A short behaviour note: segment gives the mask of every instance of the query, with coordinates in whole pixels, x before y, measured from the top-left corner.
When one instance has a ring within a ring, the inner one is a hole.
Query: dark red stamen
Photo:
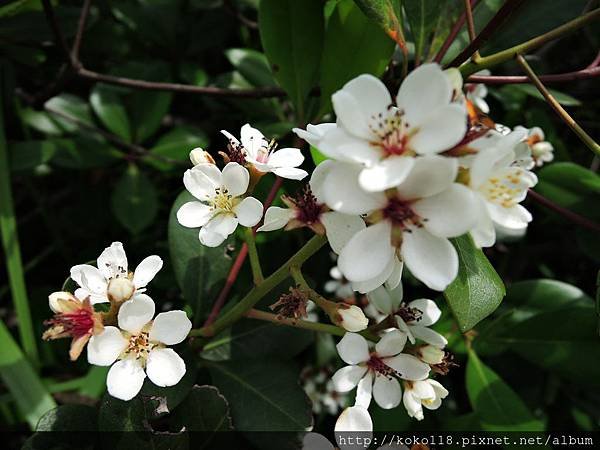
[[[317,201],[317,199],[312,192],[310,186],[307,184],[295,197],[287,199],[297,208],[297,220],[305,224],[310,225],[319,222],[321,214],[325,211],[325,206]]]
[[[391,220],[395,225],[404,227],[411,224],[419,227],[422,226],[421,221],[422,219],[413,211],[411,203],[397,198],[390,198],[386,206],[383,210],[384,217]]]
[[[94,321],[92,316],[92,312],[85,309],[82,309],[75,312],[57,314],[51,319],[44,322],[45,325],[51,326],[60,326],[64,329],[64,333],[67,333],[75,338],[83,336],[91,333],[94,326]]]
[[[367,362],[367,367],[371,370],[384,376],[390,378],[393,376],[401,376],[394,369],[385,364],[382,358],[381,358],[376,354],[371,354],[370,358]]]
[[[398,315],[402,318],[404,322],[417,322],[421,320],[423,312],[417,308],[412,307],[408,307],[405,303],[402,303],[400,307],[396,313]]]

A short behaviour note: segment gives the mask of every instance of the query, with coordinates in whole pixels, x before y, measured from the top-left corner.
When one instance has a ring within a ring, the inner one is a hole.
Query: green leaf
[[[215,386],[202,385],[204,386],[194,386],[185,399],[174,412],[179,427],[185,426],[186,430],[200,432],[210,432],[229,431],[233,429],[228,402]]]
[[[444,0],[402,0],[405,16],[410,26],[415,47],[415,55],[419,57],[425,53],[426,44],[436,27],[439,16],[446,5]]]
[[[478,415],[484,430],[491,431],[543,431],[543,424],[534,418],[519,396],[491,369],[481,362],[475,352],[470,349],[466,370],[466,387],[468,396],[473,409]]]
[[[458,322],[462,332],[469,330],[495,310],[501,302],[505,294],[505,289],[502,281],[482,251],[476,247],[468,234],[451,240],[459,256],[459,272],[457,278],[444,290],[444,295]]]
[[[389,63],[395,47],[394,42],[387,37],[383,30],[365,16],[352,0],[343,0],[337,4],[330,19],[326,30],[321,67],[320,85],[321,91],[321,113],[325,112],[331,108],[331,95],[351,79],[363,73],[370,73],[377,77],[381,76]]]
[[[230,49],[225,51],[225,55],[229,61],[240,73],[248,82],[255,86],[275,86],[276,84],[267,59],[264,54],[252,49]]]
[[[131,142],[131,128],[125,107],[121,102],[119,95],[111,88],[101,84],[97,84],[92,90],[90,94],[90,103],[94,111],[106,128],[123,139],[127,142]]]
[[[261,0],[259,8],[259,24],[262,44],[276,79],[282,87],[287,92],[295,106],[300,117],[304,115],[309,92],[314,87],[321,59],[324,29],[323,4],[321,0],[305,0],[301,2],[294,0]]]
[[[322,153],[315,147],[311,145],[310,147],[310,151],[313,161],[315,165],[318,165],[329,158]]]
[[[49,99],[44,106],[50,112],[52,119],[62,127],[66,131],[71,133],[80,130],[81,126],[77,122],[89,126],[94,126],[93,120],[90,107],[83,99],[71,94],[62,94]]]
[[[581,106],[581,102],[577,99],[569,95],[553,89],[549,89],[549,91],[557,101],[561,104],[565,106]],[[545,102],[546,100],[536,87],[532,85],[528,84],[515,84],[512,88],[523,92],[530,96],[536,98]]]
[[[208,366],[214,383],[229,401],[235,429],[241,431],[260,431],[265,430],[267,426],[270,431],[303,431],[312,424],[312,415],[309,401],[303,390],[298,383],[298,371],[288,362],[282,362],[272,359],[259,360],[235,361],[225,363],[212,363]]]
[[[64,132],[63,128],[56,122],[50,114],[43,111],[37,111],[31,108],[27,107],[19,110],[20,117],[24,124],[46,135],[53,136],[61,136]]]
[[[52,398],[15,341],[3,322],[0,319],[0,340],[2,347],[0,354],[0,377],[15,401],[20,413],[33,430],[42,416],[57,406]]]
[[[71,431],[96,431],[98,414],[95,408],[86,405],[74,404],[66,404],[53,409],[42,416],[37,425],[36,431],[58,431],[62,432]]]
[[[233,359],[263,359],[267,357],[275,357],[279,359],[293,358],[310,344],[313,340],[313,335],[309,332],[275,324],[252,321],[242,321],[233,325],[233,327],[222,332],[205,345],[201,356],[206,359],[214,361],[221,361]]]
[[[115,161],[116,157],[120,157],[121,153],[110,145],[99,136],[82,133],[70,139],[53,139],[52,141],[56,146],[56,152],[51,162],[54,165],[72,169],[87,169],[105,166]]]
[[[208,138],[204,132],[198,128],[187,126],[178,126],[162,136],[150,150],[150,154],[144,158],[144,162],[162,171],[166,171],[181,168],[177,165],[159,158],[156,156],[163,157],[182,162],[188,161],[190,151],[197,147],[206,148],[209,144]]]
[[[401,9],[400,0],[354,0],[356,4],[360,7],[364,14],[380,26],[392,39],[396,40],[402,37],[402,29],[400,17],[401,17]]]
[[[130,164],[115,186],[112,195],[111,203],[114,214],[120,223],[133,234],[137,234],[150,225],[156,217],[158,210],[158,195],[156,189],[149,179],[140,171],[136,165]]]
[[[211,305],[222,286],[233,262],[232,258],[227,253],[227,247],[235,241],[233,236],[221,246],[213,248],[202,245],[199,240],[198,235],[199,230],[184,227],[177,222],[176,214],[179,208],[188,201],[198,201],[185,190],[176,198],[170,213],[168,228],[168,236],[171,259],[176,278],[186,300],[192,306],[194,313],[193,322],[198,325]]]
[[[29,170],[47,162],[53,157],[57,149],[56,144],[51,140],[45,140],[33,141],[23,141],[10,144],[8,149],[10,156],[10,162],[11,170],[16,171]]]

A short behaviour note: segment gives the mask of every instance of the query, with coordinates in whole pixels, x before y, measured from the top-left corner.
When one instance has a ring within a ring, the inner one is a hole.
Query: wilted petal
[[[188,318],[185,312],[180,310],[176,310],[158,314],[154,320],[152,327],[149,334],[149,339],[152,341],[160,342],[167,345],[174,345],[183,341],[188,335],[192,327],[192,323]]]
[[[174,350],[167,348],[154,349],[149,353],[146,365],[146,371],[149,379],[156,385],[162,387],[173,386],[179,382],[186,372],[186,366],[183,360]]]
[[[114,364],[109,371],[107,377],[107,387],[110,395],[121,400],[128,401],[135,397],[141,389],[146,375],[139,360],[128,358]]]

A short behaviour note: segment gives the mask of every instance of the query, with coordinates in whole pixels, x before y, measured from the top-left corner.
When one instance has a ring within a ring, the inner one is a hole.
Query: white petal
[[[114,364],[109,371],[107,377],[107,387],[110,395],[121,400],[128,401],[135,397],[141,389],[146,376],[141,364],[138,360],[131,358],[127,358]]]
[[[163,261],[159,256],[155,255],[151,255],[143,260],[136,268],[134,274],[133,282],[136,288],[141,288],[146,286],[155,276],[161,269],[163,265]]]
[[[361,187],[367,191],[374,192],[382,191],[397,186],[404,181],[410,172],[414,164],[415,159],[411,157],[397,156],[393,157],[388,157],[375,165],[364,169],[360,172],[359,181]]]
[[[365,338],[358,334],[347,332],[336,346],[339,355],[342,360],[348,364],[356,364],[368,361],[370,356],[369,355],[368,344]]]
[[[99,334],[91,336],[87,348],[88,363],[100,366],[108,366],[112,364],[127,347],[128,341],[122,336],[121,332],[117,327],[111,326],[105,326],[103,331]]]
[[[478,196],[478,207],[477,205],[478,215],[477,222],[473,229],[470,232],[476,246],[479,247],[489,247],[495,244],[496,234],[493,222],[487,209],[486,203],[481,196]]]
[[[224,168],[222,172],[222,184],[227,190],[229,195],[236,197],[243,195],[247,190],[249,182],[249,173],[247,169],[235,162],[229,162]]]
[[[350,365],[341,368],[335,372],[332,378],[335,390],[340,393],[347,392],[355,388],[364,375],[367,371],[368,368],[354,365]]]
[[[437,397],[444,398],[446,398],[449,393],[447,389],[440,383],[436,380],[430,379],[428,382],[433,388]]]
[[[358,177],[361,170],[360,166],[344,163],[336,163],[328,172],[322,186],[322,190],[325,202],[328,206],[337,211],[348,214],[356,215],[368,213],[385,205],[386,200],[384,193],[368,193],[361,188],[358,182]]]
[[[109,247],[105,248],[97,260],[97,267],[106,279],[111,278],[124,272],[126,273],[128,269],[128,263],[125,251],[121,242],[113,242]]]
[[[338,261],[338,266],[346,278],[351,281],[365,281],[374,278],[379,275],[387,268],[394,255],[394,249],[391,244],[391,224],[387,221],[382,221],[363,230],[354,235],[340,253]]]
[[[70,273],[70,277],[79,285],[91,293],[99,295],[106,294],[107,286],[107,280],[97,267],[89,265],[83,264],[81,265],[77,265],[71,268]]]
[[[229,132],[226,130],[220,130],[220,131],[224,136],[228,138],[228,139],[232,145],[240,144],[239,140]]]
[[[272,167],[296,167],[302,164],[304,160],[304,157],[300,149],[294,148],[283,148],[278,150],[277,150],[270,155],[268,162]]]
[[[410,328],[412,333],[414,337],[439,348],[444,348],[448,342],[445,337],[435,331],[423,326],[411,326]]]
[[[358,332],[363,330],[368,327],[368,319],[365,315],[361,308],[355,305],[344,305],[348,307],[342,307],[338,308],[337,312],[340,319],[338,324],[346,330],[350,332]]]
[[[328,132],[337,127],[336,123],[323,123],[318,125],[308,124],[305,130],[298,128],[293,128],[292,131],[299,137],[304,140],[312,146],[319,148],[320,141]]]
[[[441,316],[441,311],[437,305],[434,301],[429,299],[422,298],[413,301],[408,304],[408,308],[414,308],[418,309],[421,313],[420,318],[416,321],[412,321],[408,323],[411,325],[430,326],[438,321]]]
[[[359,382],[357,388],[355,401],[355,405],[365,407],[363,408],[368,408],[370,404],[372,398],[373,382],[373,373],[369,370],[365,375]]]
[[[120,328],[132,334],[137,335],[141,331],[143,327],[151,321],[154,316],[155,310],[155,305],[152,299],[147,294],[137,294],[132,299],[125,302],[121,305],[118,314],[118,324]]]
[[[341,127],[333,129],[324,136],[320,143],[319,150],[326,156],[339,161],[371,165],[377,163],[380,159],[382,155],[380,149],[371,145],[369,140],[356,137]]]
[[[239,222],[243,226],[252,227],[259,223],[262,217],[263,211],[263,206],[261,202],[253,197],[245,197],[239,204],[234,207],[234,211]]]
[[[256,157],[260,149],[268,144],[268,143],[262,133],[258,130],[252,127],[248,123],[241,127],[241,142],[244,147],[248,153],[252,158]]]
[[[453,183],[449,188],[442,192],[433,196],[425,198],[413,203],[412,208],[419,216],[425,219],[424,226],[430,233],[440,237],[456,237],[466,233],[476,225],[479,214],[477,210],[479,203],[476,195],[472,190],[461,184]]]
[[[313,171],[309,183],[310,188],[313,194],[317,199],[321,203],[325,203],[325,197],[323,187],[325,181],[331,169],[336,166],[336,162],[331,160],[327,160],[320,163]]]
[[[384,363],[395,370],[403,380],[422,380],[428,377],[430,370],[430,366],[422,362],[417,358],[411,355],[405,354],[400,354],[390,358],[384,358]]]
[[[467,116],[466,112],[462,106],[455,104],[450,104],[437,109],[424,120],[418,127],[418,131],[410,139],[409,144],[417,153],[422,155],[439,153],[450,149],[460,142],[464,136],[467,130]]]
[[[282,178],[290,179],[295,180],[301,180],[305,178],[309,173],[304,170],[292,167],[276,167],[271,170],[274,174]]]
[[[402,398],[402,390],[400,384],[396,378],[391,378],[378,374],[375,379],[375,382],[373,388],[373,395],[376,402],[382,409],[392,409],[399,405]]]
[[[403,398],[403,403],[406,409],[409,416],[417,419],[418,420],[423,420],[424,417],[422,407],[420,400],[415,397],[412,391],[407,389],[404,393]]]
[[[397,188],[400,196],[404,199],[409,200],[428,197],[439,193],[451,186],[456,177],[458,169],[458,164],[455,158],[451,158],[434,155],[421,157],[416,158],[412,170],[402,183]]]
[[[528,223],[532,221],[532,216],[523,206],[518,204],[508,208],[505,208],[499,205],[488,202],[486,206],[492,220],[496,224],[509,229],[521,230],[527,228]]]
[[[360,406],[354,406],[345,409],[336,421],[335,430],[337,432],[357,432],[361,431],[366,432],[371,432],[373,429],[373,424],[367,409]]]
[[[357,215],[351,215],[335,212],[327,212],[322,214],[320,220],[326,230],[326,234],[330,245],[332,249],[336,254],[340,253],[342,249],[355,234],[366,228],[366,226],[362,218]]]
[[[394,330],[384,334],[380,340],[376,345],[375,349],[377,353],[380,357],[387,357],[395,355],[401,353],[406,343],[407,339],[407,335],[403,332],[399,330]]]
[[[225,238],[235,231],[238,224],[238,220],[233,214],[227,213],[222,213],[213,217],[205,226],[201,228],[200,237],[202,242],[202,231],[219,234]]]
[[[200,200],[207,200],[214,197],[216,189],[221,187],[221,173],[215,165],[209,164],[201,164],[189,169],[184,173],[183,182],[187,190],[195,197]]]
[[[432,385],[428,382],[431,380],[425,380],[423,381],[417,381],[413,383],[412,387],[412,391],[414,396],[419,399],[430,399],[435,398],[436,395]]]
[[[149,339],[152,341],[160,342],[167,345],[174,345],[183,341],[188,335],[192,327],[192,323],[188,318],[185,312],[180,310],[173,310],[175,311],[164,312],[157,315],[150,330]]]
[[[227,237],[222,235],[206,229],[204,227],[200,229],[199,235],[199,239],[202,244],[211,247],[216,247],[220,245],[224,242]]]
[[[397,257],[393,256],[384,270],[378,275],[368,280],[358,282],[354,280],[351,284],[353,290],[362,293],[366,293],[374,290],[383,285],[392,275],[395,269]]]
[[[150,350],[146,366],[146,370],[148,377],[155,385],[163,387],[172,386],[178,383],[185,374],[186,370],[186,366],[183,360],[174,350],[167,348]]]
[[[177,221],[183,226],[190,228],[196,228],[205,225],[212,216],[212,211],[209,206],[197,201],[190,201],[181,206],[177,212]]]
[[[442,291],[454,280],[458,273],[458,256],[452,244],[445,238],[436,237],[422,228],[413,228],[410,233],[404,231],[401,249],[402,260],[413,275],[433,290]]]
[[[293,209],[270,206],[267,210],[264,217],[264,224],[256,230],[260,232],[272,231],[280,229],[286,226],[289,221],[294,217],[296,213]]]
[[[398,108],[405,111],[406,119],[410,125],[418,125],[433,111],[442,106],[449,104],[452,94],[452,87],[447,77],[437,64],[423,64],[409,74],[403,81],[396,98]]]
[[[400,296],[400,300],[402,297],[402,292],[401,279],[403,268],[403,263],[396,256],[394,259],[394,265],[393,270],[387,280],[385,284],[387,288],[391,290],[395,290]],[[399,290],[396,289],[399,287]]]
[[[385,287],[381,286],[367,293],[367,296],[370,302],[375,306],[377,310],[383,314],[389,315],[393,312],[392,307],[392,300],[390,295],[388,291]]]

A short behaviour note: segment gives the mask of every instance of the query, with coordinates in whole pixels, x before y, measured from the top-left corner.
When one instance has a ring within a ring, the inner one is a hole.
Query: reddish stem
[[[597,77],[600,76],[600,67],[592,66],[576,71],[557,74],[541,75],[538,77],[542,82],[549,83],[553,83],[566,82]],[[465,81],[469,83],[481,83],[489,85],[504,84],[513,84],[530,83],[528,76],[494,76],[472,75]]]
[[[528,190],[529,197],[541,205],[559,214],[573,223],[596,232],[600,232],[600,224],[599,224],[568,209],[564,208],[531,189]]]
[[[440,63],[458,34],[464,25],[466,21],[466,11],[464,11],[454,25],[451,30],[448,36],[442,45],[440,49],[434,59],[434,62]],[[471,8],[474,8],[479,0],[471,0]]]

